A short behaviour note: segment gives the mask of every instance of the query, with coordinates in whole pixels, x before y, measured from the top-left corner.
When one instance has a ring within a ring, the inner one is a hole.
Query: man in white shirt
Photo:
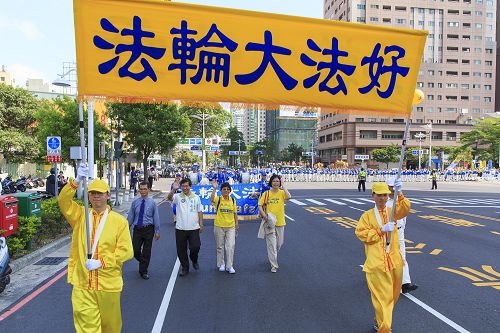
[[[189,262],[187,250],[189,245],[189,255],[194,269],[199,269],[198,258],[198,254],[201,246],[200,235],[204,228],[203,223],[203,217],[201,201],[199,197],[190,191],[192,183],[190,179],[184,178],[179,182],[175,181],[168,195],[167,199],[173,202],[176,206],[176,241],[177,253],[181,266],[180,276],[186,276],[189,272]],[[182,193],[175,193],[180,186]]]
[[[406,258],[405,237],[404,233],[406,224],[406,217],[397,221],[397,228],[398,236],[399,240],[400,250],[404,264],[403,268],[402,287],[402,293],[408,293],[418,288],[416,284],[411,283],[411,280],[409,270],[409,266]],[[400,179],[390,178],[386,182],[388,186],[391,193],[387,202],[387,207],[392,207],[394,202],[394,189],[397,188],[400,192],[402,188],[402,182]]]

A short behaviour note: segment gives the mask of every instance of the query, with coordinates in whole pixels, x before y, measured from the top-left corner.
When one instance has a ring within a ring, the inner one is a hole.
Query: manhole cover
[[[46,257],[42,259],[34,264],[35,265],[57,265],[64,261],[68,257]]]

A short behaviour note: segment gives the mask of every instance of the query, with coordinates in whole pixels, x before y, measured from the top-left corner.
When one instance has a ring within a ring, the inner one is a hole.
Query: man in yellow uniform
[[[372,185],[372,197],[375,202],[375,207],[365,212],[360,218],[355,231],[356,235],[365,245],[366,260],[363,266],[374,309],[376,323],[373,328],[380,333],[387,333],[391,332],[393,308],[399,297],[402,284],[402,274],[403,262],[399,247],[398,234],[393,222],[388,222],[392,207],[387,209],[386,204],[391,192],[386,183],[377,182]],[[394,220],[398,220],[407,216],[410,210],[410,203],[400,191],[395,208]]]
[[[90,239],[92,259],[87,259],[86,231],[85,209],[72,200],[79,185],[88,175],[88,166],[79,166],[77,178],[64,187],[59,195],[58,202],[62,213],[72,228],[72,240],[68,265],[68,283],[73,284],[72,298],[73,314],[75,329],[77,333],[111,333],[120,332],[122,324],[120,302],[120,298],[123,285],[122,274],[122,263],[133,258],[133,248],[127,221],[124,217],[110,209],[106,202],[110,197],[110,188],[104,181],[96,179],[88,186],[89,200],[93,209],[89,209],[90,221]]]

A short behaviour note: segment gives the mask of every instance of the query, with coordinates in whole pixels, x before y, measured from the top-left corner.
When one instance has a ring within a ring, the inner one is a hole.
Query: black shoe
[[[140,274],[143,279],[147,280],[151,277],[147,274],[149,273],[142,273]]]
[[[378,325],[376,324],[374,324],[372,328],[373,328],[373,331],[378,332]]]
[[[184,277],[182,276],[186,276],[189,272],[189,270],[185,270],[183,268],[179,274],[179,276]]]
[[[199,264],[197,262],[193,262],[192,264],[194,269],[197,270],[199,269]]]
[[[417,285],[409,283],[402,285],[402,292],[404,293],[408,293],[417,289],[418,287]]]

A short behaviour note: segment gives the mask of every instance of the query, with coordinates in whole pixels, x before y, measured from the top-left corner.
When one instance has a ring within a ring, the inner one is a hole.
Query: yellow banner
[[[427,32],[273,14],[178,3],[140,0],[74,0],[79,98],[101,96],[128,102],[155,102],[175,99],[325,107],[393,114],[409,115]]]

